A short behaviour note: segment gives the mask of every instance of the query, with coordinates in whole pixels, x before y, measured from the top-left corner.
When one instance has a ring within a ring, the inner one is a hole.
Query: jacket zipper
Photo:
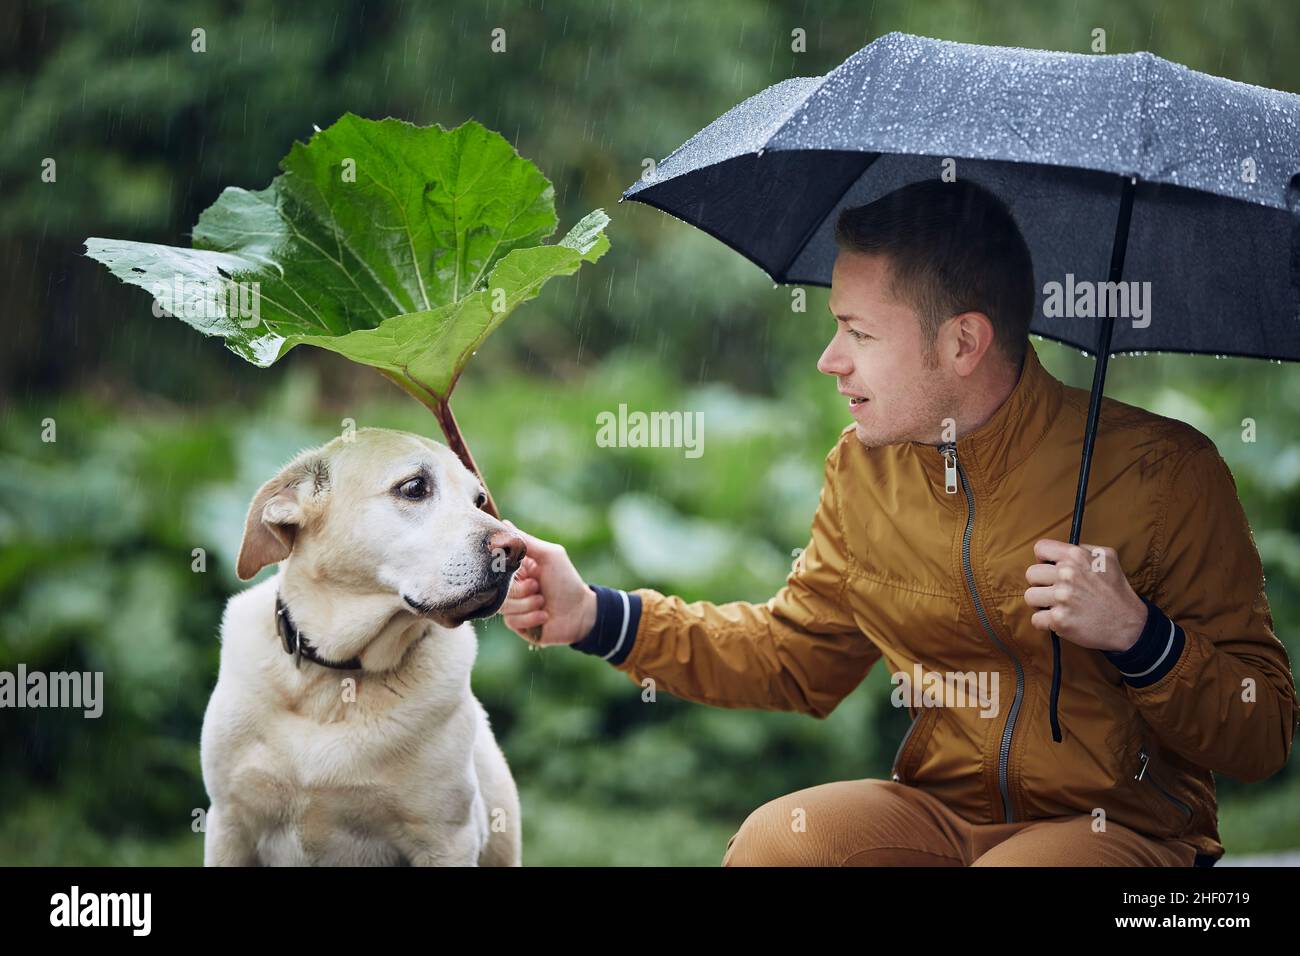
[[[965,494],[967,505],[967,516],[962,545],[962,558],[967,587],[982,625],[992,642],[1007,655],[1015,667],[1016,687],[1013,701],[1003,732],[999,750],[998,773],[999,788],[1003,803],[1004,822],[1015,822],[1009,791],[1008,774],[1009,757],[1014,729],[1024,692],[1024,676],[1020,661],[997,636],[989,621],[975,583],[970,553],[975,507],[972,491],[957,456],[956,442],[948,442],[938,446],[945,459],[945,491],[955,495],[958,477]]]
[[[1139,758],[1142,762],[1138,773],[1134,779],[1141,781],[1145,777],[1165,798],[1176,806],[1189,820],[1192,815],[1192,810],[1189,805],[1175,797],[1155,778],[1154,773],[1147,773],[1147,767],[1151,757],[1144,748],[1139,751]]]

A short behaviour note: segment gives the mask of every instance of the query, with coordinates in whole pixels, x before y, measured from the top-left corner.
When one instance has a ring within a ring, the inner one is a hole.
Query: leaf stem
[[[449,400],[438,396],[430,390],[408,379],[381,368],[380,372],[400,388],[410,394],[433,412],[437,418],[450,448],[454,451],[465,466],[479,478],[487,498],[483,510],[500,521],[500,514],[491,493],[464,440],[449,404]],[[539,625],[528,629],[528,637],[532,642],[532,649],[540,647],[543,627]]]
[[[467,468],[481,481],[488,500],[482,509],[495,518],[501,518],[494,499],[463,437],[448,400],[406,378],[383,369],[378,369],[384,376],[414,397],[434,413],[450,448]]]
[[[474,473],[482,483],[487,499],[483,509],[493,517],[499,519],[500,515],[492,495],[461,433],[448,401],[442,399],[434,409],[445,436],[447,437],[449,446],[457,455],[470,471]]]

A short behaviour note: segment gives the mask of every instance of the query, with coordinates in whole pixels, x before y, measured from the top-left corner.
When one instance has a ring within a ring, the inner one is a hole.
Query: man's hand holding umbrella
[[[1148,616],[1147,606],[1128,583],[1115,549],[1084,544],[1076,545],[1054,539],[1040,539],[1034,546],[1035,557],[1041,562],[1030,566],[1024,575],[1031,586],[1025,591],[1025,602],[1037,609],[1031,620],[1034,627],[1055,633],[1081,647],[1110,652],[1125,652],[1133,646],[1142,632]]]

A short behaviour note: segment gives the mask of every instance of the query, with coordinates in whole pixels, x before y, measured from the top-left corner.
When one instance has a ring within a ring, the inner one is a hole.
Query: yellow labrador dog
[[[255,494],[248,516],[236,572],[245,581],[267,565],[279,562],[277,575],[230,598],[223,616],[220,673],[206,712],[201,737],[202,774],[211,803],[205,829],[205,865],[521,865],[521,836],[518,792],[483,708],[471,692],[470,674],[478,646],[470,620],[495,614],[526,551],[522,539],[479,508],[486,498],[480,482],[447,447],[414,434],[364,427],[298,456]]]

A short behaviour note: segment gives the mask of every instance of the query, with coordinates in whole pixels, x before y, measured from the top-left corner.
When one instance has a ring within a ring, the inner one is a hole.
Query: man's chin
[[[872,449],[888,443],[872,432],[859,422],[855,427],[855,436],[862,445],[868,449]]]

